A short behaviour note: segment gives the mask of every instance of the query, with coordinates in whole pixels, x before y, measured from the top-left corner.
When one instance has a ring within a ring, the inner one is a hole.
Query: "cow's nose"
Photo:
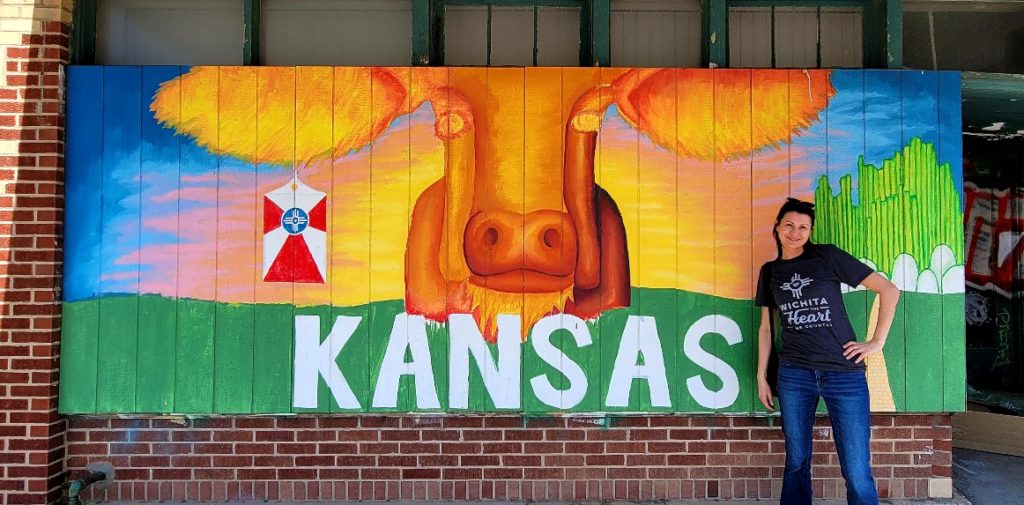
[[[567,213],[550,210],[542,210],[527,214],[524,224],[525,229],[523,246],[525,263],[540,271],[557,275],[567,275],[573,271],[576,258],[576,238],[575,229]]]
[[[506,271],[513,265],[521,265],[522,224],[523,218],[521,214],[505,211],[492,210],[478,212],[471,217],[466,226],[464,236],[464,250],[469,269],[478,275],[489,275]]]
[[[519,270],[527,270],[542,274],[562,277],[570,275],[573,271],[576,259],[576,233],[568,214],[552,210],[543,210],[522,214],[510,211],[491,210],[475,213],[468,221],[464,236],[465,257],[470,270],[478,276],[496,275]]]

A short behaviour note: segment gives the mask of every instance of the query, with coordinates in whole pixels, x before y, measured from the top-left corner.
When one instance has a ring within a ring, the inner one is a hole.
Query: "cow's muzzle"
[[[568,214],[553,210],[541,210],[524,214],[508,211],[490,210],[477,212],[469,218],[464,235],[464,251],[467,264],[471,272],[470,281],[477,285],[500,291],[532,293],[561,291],[572,285],[577,253],[576,231]]]

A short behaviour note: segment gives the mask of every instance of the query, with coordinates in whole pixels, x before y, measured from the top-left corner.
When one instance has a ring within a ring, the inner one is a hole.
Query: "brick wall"
[[[63,119],[61,114],[62,66],[68,59],[70,1],[0,0],[0,463],[0,504],[45,503],[58,498],[63,468],[64,421],[56,414],[57,357],[59,344],[59,302],[60,240],[63,200]]]
[[[611,499],[766,498],[779,495],[784,449],[777,418],[695,416],[691,417],[523,418],[516,416],[457,417],[250,417],[179,420],[144,418],[75,417],[68,420],[67,467],[76,470],[93,461],[108,461],[117,469],[115,486],[91,494],[92,499],[133,501],[266,500],[583,500]],[[873,468],[883,497],[928,497],[929,480],[951,477],[951,431],[949,415],[878,415],[873,418]],[[815,493],[821,497],[843,497],[844,490],[827,420],[821,418],[815,431]]]

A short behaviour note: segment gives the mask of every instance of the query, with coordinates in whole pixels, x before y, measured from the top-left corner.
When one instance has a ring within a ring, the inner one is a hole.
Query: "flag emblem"
[[[294,177],[290,182],[264,195],[264,236],[263,281],[270,282],[324,283],[327,276],[326,242],[327,202],[326,193],[315,190]]]
[[[282,226],[288,233],[293,235],[302,233],[308,224],[308,216],[302,209],[295,207],[282,214]]]

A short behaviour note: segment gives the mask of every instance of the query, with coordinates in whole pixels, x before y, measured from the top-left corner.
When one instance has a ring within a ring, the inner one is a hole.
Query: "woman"
[[[878,504],[878,498],[870,465],[870,412],[864,358],[882,351],[900,292],[893,284],[848,254],[831,244],[813,244],[809,242],[814,223],[814,204],[789,197],[778,213],[773,232],[779,254],[777,259],[767,263],[761,268],[756,300],[762,311],[759,333],[758,392],[761,404],[774,411],[773,395],[766,377],[771,346],[771,311],[778,311],[784,344],[778,355],[778,390],[786,450],[786,459],[781,501],[783,505],[812,504],[811,470],[812,430],[819,397],[824,399],[828,410],[843,476],[846,480],[848,504]],[[842,302],[840,282],[852,286],[862,285],[876,292],[879,298],[878,320],[873,335],[865,342],[858,343]]]

